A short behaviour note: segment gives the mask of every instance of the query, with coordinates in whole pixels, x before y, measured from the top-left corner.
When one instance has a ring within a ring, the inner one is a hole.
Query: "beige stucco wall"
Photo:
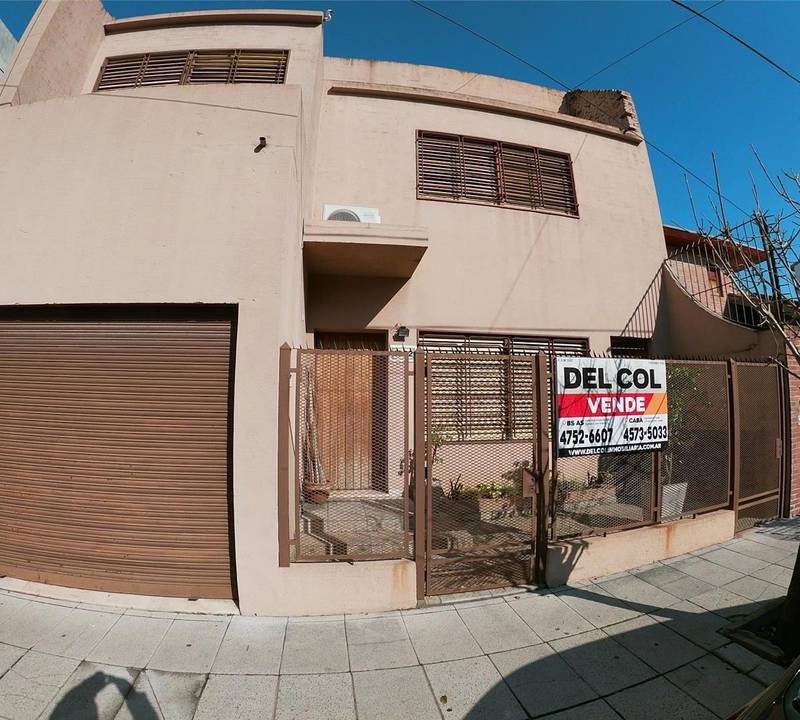
[[[8,65],[5,76],[0,76],[0,105],[28,103],[77,94],[82,86],[88,65],[103,37],[103,23],[111,19],[98,0],[41,0]]]
[[[309,283],[326,289],[311,296],[307,313],[318,329],[333,329],[337,321],[326,300],[330,287],[343,302],[338,306],[338,323],[348,324],[370,312],[369,327],[389,328],[398,323],[421,328],[528,334],[553,334],[589,337],[594,349],[606,350],[609,335],[619,334],[666,254],[657,202],[645,146],[541,122],[504,115],[419,102],[325,94],[322,109],[312,219],[320,219],[325,203],[378,207],[383,224],[424,226],[429,232],[429,247],[412,278],[399,289],[396,282],[336,280],[327,278]],[[538,146],[572,154],[581,218],[501,208],[416,199],[416,130],[420,129],[458,133]],[[422,84],[428,69],[408,69],[397,64],[327,59],[326,82],[333,78]],[[553,107],[553,91],[530,92],[533,101]],[[441,86],[453,71],[432,71],[428,85]],[[356,285],[363,285],[371,298],[385,298],[385,304],[360,302]]]
[[[306,173],[301,189],[309,186],[316,132],[322,75],[322,28],[287,25],[251,24],[216,24],[181,27],[169,27],[105,35],[85,73],[82,88],[83,93],[93,92],[104,58],[128,54],[182,50],[199,50],[248,48],[289,50],[290,54],[287,69],[285,84],[299,88],[301,96],[301,141],[298,145],[300,153],[308,152],[308,162],[302,156],[299,160],[300,173]],[[175,99],[180,99],[183,88],[174,88]],[[262,132],[269,144],[272,140],[266,132]],[[262,87],[262,92],[268,93],[273,89]],[[127,94],[124,89],[114,94]]]
[[[298,342],[303,320],[299,226],[299,171],[295,149],[300,109],[300,92],[294,87],[260,88],[238,86],[161,88],[131,91],[125,96],[89,95],[6,108],[0,111],[0,194],[5,200],[0,220],[0,305],[66,303],[226,303],[239,304],[234,401],[233,481],[237,571],[242,612],[264,612],[277,563],[275,496],[277,349],[283,340]],[[255,155],[253,148],[260,134],[271,136],[270,147]],[[52,137],[58,127],[58,142],[42,142],[42,137]],[[180,102],[171,102],[180,90]]]
[[[694,357],[703,356],[751,358],[764,358],[776,355],[776,337],[768,330],[755,330],[725,319],[704,306],[689,294],[675,279],[669,271],[664,270],[661,280],[660,304],[658,310],[659,320],[653,339],[653,354],[657,356]]]
[[[337,80],[394,85],[470,95],[533,107],[554,112],[562,111],[564,93],[558,90],[499,77],[433,66],[394,62],[334,57],[326,57],[324,63],[324,74],[327,81]]]

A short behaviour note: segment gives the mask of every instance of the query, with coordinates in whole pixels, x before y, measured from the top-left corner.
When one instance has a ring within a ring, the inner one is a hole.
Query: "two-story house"
[[[262,614],[406,606],[414,600],[414,567],[408,560],[278,566],[278,417],[279,347],[433,349],[440,351],[604,353],[618,345],[632,314],[667,255],[650,164],[631,96],[618,90],[564,92],[519,82],[443,68],[323,56],[323,16],[320,12],[227,10],[112,20],[98,1],[43,0],[0,83],[0,438],[0,573],[32,581],[110,591],[196,598],[237,598],[242,612]],[[346,384],[358,398],[377,381],[379,370],[356,363],[328,382]],[[375,428],[350,438],[374,438]]]

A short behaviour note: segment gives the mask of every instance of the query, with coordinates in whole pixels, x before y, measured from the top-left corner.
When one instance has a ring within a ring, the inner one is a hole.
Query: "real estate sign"
[[[555,443],[559,457],[629,451],[662,449],[668,441],[668,411],[665,361],[660,360],[572,357],[556,357],[556,430]]]

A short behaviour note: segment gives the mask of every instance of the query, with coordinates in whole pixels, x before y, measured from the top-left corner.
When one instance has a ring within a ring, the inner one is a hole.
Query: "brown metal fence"
[[[730,416],[728,366],[727,362],[667,361],[668,404],[669,416],[669,442],[667,448],[661,452],[658,463],[661,498],[660,515],[662,521],[676,520],[683,517],[726,507],[730,504],[731,494],[730,452]]]
[[[539,403],[546,400],[546,365],[542,373],[537,356],[454,353],[429,353],[425,355],[427,506],[426,594],[452,593],[465,590],[523,584],[531,580],[536,525],[533,499],[525,490],[525,477],[535,470],[537,434],[539,426]]]
[[[737,503],[737,531],[751,527],[759,521],[778,516],[780,504],[782,442],[781,401],[779,389],[779,367],[772,364],[736,363],[734,380],[737,391],[739,454],[738,485],[735,490]]]
[[[725,508],[735,509],[739,529],[779,514],[783,467],[781,460],[783,429],[780,369],[773,363],[667,360],[670,442],[664,451],[623,453],[552,459],[552,356],[358,350],[296,350],[281,348],[281,383],[279,409],[279,545],[281,562],[409,558],[417,562],[418,594],[439,594],[527,583],[542,576],[547,541],[610,533]]]

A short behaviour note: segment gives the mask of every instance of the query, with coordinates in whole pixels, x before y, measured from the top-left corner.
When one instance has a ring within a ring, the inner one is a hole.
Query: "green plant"
[[[664,476],[667,482],[678,481],[682,465],[690,455],[684,454],[681,459],[679,449],[697,437],[702,423],[703,411],[712,408],[714,404],[698,381],[699,376],[703,368],[701,366],[668,362],[667,371],[669,427],[669,440],[662,456],[662,464]]]
[[[447,440],[444,430],[439,426],[434,426],[431,431],[428,437],[428,445],[430,449],[430,453],[431,465],[441,464],[445,460],[439,453],[441,448]],[[415,449],[408,450],[408,456],[407,460],[409,469],[409,475],[412,488],[415,475]],[[398,475],[403,476],[405,459],[400,459]]]
[[[476,497],[482,499],[497,499],[509,497],[518,497],[521,493],[521,489],[513,484],[500,484],[493,482],[488,483],[479,483],[475,486],[463,491],[462,495],[466,497]]]
[[[465,492],[461,478],[461,474],[454,480],[449,478],[449,488],[446,496],[453,500],[465,497]]]

